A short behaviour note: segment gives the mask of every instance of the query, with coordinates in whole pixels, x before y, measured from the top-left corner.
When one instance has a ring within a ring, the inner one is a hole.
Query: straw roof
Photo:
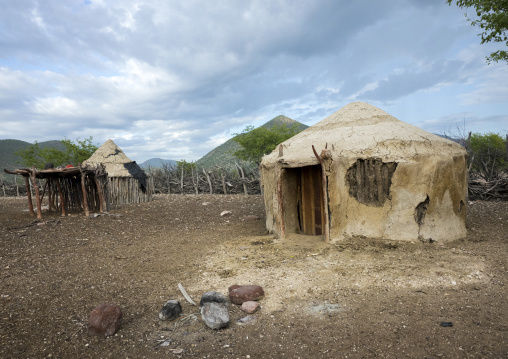
[[[283,143],[283,162],[291,166],[316,165],[317,161],[312,150],[312,144],[319,153],[328,144],[328,149],[342,157],[380,157],[393,161],[430,155],[451,156],[465,153],[463,147],[454,142],[428,132],[399,120],[378,108],[363,102],[354,102],[345,106],[323,120],[301,132]],[[263,157],[262,165],[272,165],[282,160],[278,149]]]
[[[133,177],[132,172],[132,167],[137,167],[141,170],[137,164],[126,156],[124,152],[109,138],[104,144],[99,147],[89,159],[83,163],[92,165],[101,163],[105,165],[109,177]]]

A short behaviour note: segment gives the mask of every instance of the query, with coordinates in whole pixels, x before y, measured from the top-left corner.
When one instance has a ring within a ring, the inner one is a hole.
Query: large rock
[[[162,320],[173,320],[179,317],[182,312],[182,308],[180,302],[177,300],[170,300],[168,301],[167,301],[159,312],[159,318]]]
[[[93,309],[90,315],[88,326],[88,333],[92,335],[98,335],[111,336],[117,332],[121,325],[122,317],[122,312],[121,308],[113,304],[103,303]]]
[[[201,297],[200,303],[202,319],[207,326],[212,329],[220,329],[226,327],[230,324],[230,319],[228,309],[228,302],[226,297],[220,293],[212,291],[211,292],[207,292]]]
[[[239,305],[243,304],[245,302],[250,301],[261,300],[264,296],[264,291],[262,287],[258,285],[233,285],[228,288],[229,292],[229,297],[232,303]]]

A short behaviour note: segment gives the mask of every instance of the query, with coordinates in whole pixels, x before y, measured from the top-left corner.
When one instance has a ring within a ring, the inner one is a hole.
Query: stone
[[[88,326],[88,333],[92,335],[98,335],[111,336],[117,332],[121,325],[122,317],[122,312],[121,308],[114,304],[102,303],[93,309],[90,315]]]
[[[228,301],[226,297],[221,293],[214,291],[210,291],[203,294],[200,301],[200,307],[202,307],[205,303],[210,302],[223,303],[227,303]]]
[[[245,302],[250,301],[261,300],[264,296],[264,291],[262,287],[258,285],[242,285],[244,286],[237,285],[233,285],[228,288],[229,292],[229,297],[232,303],[239,305],[243,304]]]
[[[180,302],[177,300],[168,300],[164,305],[159,312],[159,318],[164,321],[169,320],[173,320],[179,317],[182,312],[182,308]]]
[[[256,321],[256,316],[254,315],[248,315],[248,316],[241,318],[235,322],[239,325],[243,325],[250,324]]]
[[[219,329],[227,327],[230,323],[230,319],[228,309],[228,304],[226,303],[206,302],[201,308],[202,319],[207,326],[212,329]]]
[[[207,326],[212,329],[220,329],[226,327],[230,324],[230,319],[228,309],[229,304],[227,298],[222,294],[218,292],[210,291],[203,294],[200,301],[201,313],[202,319]]]
[[[225,210],[226,211],[222,211],[220,215],[222,217],[226,217],[231,215],[232,213],[231,211]]]
[[[256,312],[260,307],[260,303],[259,303],[255,301],[247,301],[243,303],[242,302],[241,309],[242,311],[248,314],[252,314]]]
[[[263,217],[256,215],[249,215],[245,217],[245,220],[250,221],[254,221],[259,220]]]

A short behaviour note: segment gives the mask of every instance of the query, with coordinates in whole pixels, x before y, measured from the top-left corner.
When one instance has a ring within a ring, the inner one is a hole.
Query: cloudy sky
[[[365,101],[382,109],[401,120],[435,133],[465,131],[508,133],[508,65],[504,63],[486,65],[485,56],[499,48],[494,45],[480,45],[479,30],[471,26],[463,15],[467,10],[448,6],[445,0],[241,0],[194,1],[190,0],[10,0],[2,2],[0,14],[0,139],[18,139],[28,142],[92,137],[99,146],[110,137],[134,160],[141,162],[153,157],[195,161],[248,125],[258,126],[281,114],[309,125],[316,123],[350,102]]]

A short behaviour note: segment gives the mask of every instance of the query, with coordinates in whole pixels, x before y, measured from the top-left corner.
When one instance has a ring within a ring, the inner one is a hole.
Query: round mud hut
[[[129,159],[121,149],[109,138],[104,144],[100,146],[97,150],[84,164],[94,165],[102,163],[105,167],[109,180],[108,184],[109,186],[108,190],[111,204],[124,204],[148,202],[151,201],[151,197],[153,190],[151,180],[136,162]]]
[[[461,145],[398,120],[380,109],[366,103],[356,102],[344,107],[323,120],[284,142],[272,153],[263,157],[261,164],[261,181],[266,211],[266,223],[267,229],[283,238],[301,235],[320,236],[326,240],[333,242],[356,237],[364,237],[393,240],[449,241],[465,237],[466,233],[465,220],[466,215],[467,171],[466,165],[467,153]]]

